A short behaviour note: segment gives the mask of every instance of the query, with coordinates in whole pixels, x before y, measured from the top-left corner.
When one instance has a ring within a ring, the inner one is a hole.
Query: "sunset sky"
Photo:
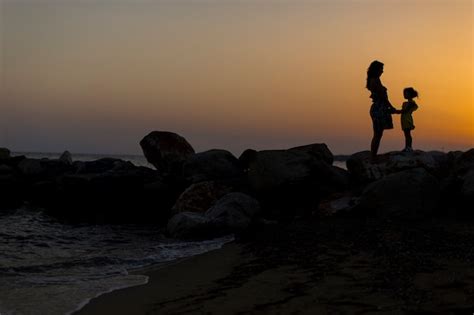
[[[386,64],[382,79],[394,107],[401,108],[403,87],[412,86],[420,92],[419,110],[415,112],[414,148],[425,150],[465,150],[474,146],[473,61],[473,0],[351,0],[302,1],[256,0],[170,0],[166,1],[78,0],[0,0],[0,146],[15,151],[106,153],[142,153],[138,143],[151,130],[165,130],[180,133],[199,151],[222,147],[238,155],[246,148],[277,149],[312,143],[326,143],[334,154],[347,154],[369,149],[372,130],[369,114],[369,92],[365,89],[366,69],[371,61],[377,59]],[[385,132],[380,151],[399,150],[405,146],[398,116],[394,116],[395,128]]]

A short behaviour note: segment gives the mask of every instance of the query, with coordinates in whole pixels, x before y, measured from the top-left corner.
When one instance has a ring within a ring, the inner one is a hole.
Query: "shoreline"
[[[131,271],[130,274],[138,274],[148,276],[148,281],[146,284],[118,289],[105,293],[91,299],[80,309],[71,313],[75,315],[94,314],[104,314],[108,313],[119,314],[144,314],[154,310],[153,305],[159,303],[171,295],[184,295],[192,294],[194,290],[229,273],[232,268],[237,264],[241,262],[242,257],[240,257],[242,247],[233,241],[223,245],[221,248],[197,255],[179,259],[162,265],[146,267]],[[171,284],[172,288],[168,287],[170,284],[166,281],[174,278],[181,282],[176,289],[175,284]],[[195,273],[195,268],[199,269],[204,272]]]

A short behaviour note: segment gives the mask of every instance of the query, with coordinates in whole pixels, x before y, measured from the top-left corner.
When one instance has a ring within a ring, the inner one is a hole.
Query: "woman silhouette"
[[[373,124],[373,137],[371,143],[371,154],[372,160],[375,160],[385,128],[386,129],[393,129],[393,123],[391,115],[392,113],[396,113],[397,111],[390,103],[388,99],[387,90],[382,84],[380,78],[383,72],[384,64],[376,60],[371,63],[367,71],[367,78],[366,87],[371,93],[370,98],[372,98],[373,103],[370,109],[370,114]]]

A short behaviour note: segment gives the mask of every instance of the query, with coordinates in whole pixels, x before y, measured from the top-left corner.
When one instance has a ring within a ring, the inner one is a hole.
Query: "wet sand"
[[[150,282],[146,285],[115,291],[95,299],[77,314],[313,314],[404,314],[408,313],[469,314],[474,313],[474,221],[452,220],[446,218],[420,222],[381,222],[349,217],[335,217],[322,220],[316,218],[296,220],[286,225],[270,225],[247,236],[241,241],[226,245],[222,249],[207,253],[158,269],[149,269]]]

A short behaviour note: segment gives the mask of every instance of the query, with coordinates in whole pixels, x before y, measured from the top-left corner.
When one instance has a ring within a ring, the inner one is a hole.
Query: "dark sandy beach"
[[[166,267],[145,272],[150,276],[150,282],[146,285],[115,291],[95,299],[77,314],[238,314],[242,313],[259,314],[403,314],[407,313],[440,314],[471,314],[474,310],[474,233],[471,228],[472,220],[458,220],[439,218],[427,221],[411,222],[380,221],[343,216],[323,219],[313,218],[295,220],[285,226],[271,225],[221,249],[188,259]]]

